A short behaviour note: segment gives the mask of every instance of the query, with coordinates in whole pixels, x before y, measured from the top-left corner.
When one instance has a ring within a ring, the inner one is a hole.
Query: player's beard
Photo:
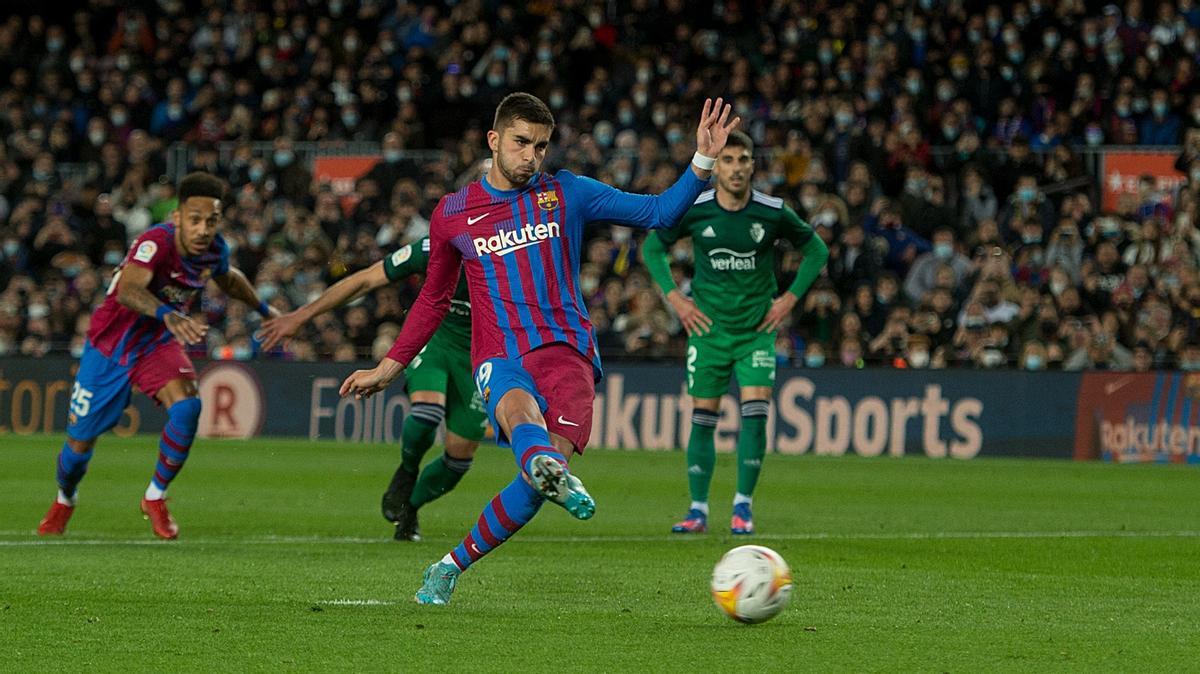
[[[732,177],[724,179],[718,179],[719,184],[723,189],[734,197],[740,199],[745,198],[751,187],[749,176],[743,176],[739,185],[735,187]]]
[[[526,185],[538,168],[533,165],[510,167],[504,160],[503,156],[498,155],[496,164],[502,174],[512,185],[520,187]]]

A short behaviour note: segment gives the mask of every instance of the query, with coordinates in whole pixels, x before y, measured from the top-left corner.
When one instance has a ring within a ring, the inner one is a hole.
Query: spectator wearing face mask
[[[956,286],[964,282],[971,270],[970,260],[957,250],[954,230],[948,227],[943,227],[933,232],[932,250],[917,257],[909,271],[904,283],[904,289],[907,296],[913,302],[922,302],[937,285],[937,272],[940,267],[949,266],[954,274],[954,282]]]
[[[1152,94],[1149,113],[1143,118],[1139,126],[1138,140],[1141,145],[1177,145],[1180,139],[1181,123],[1179,117],[1171,111],[1168,93],[1163,89],[1156,89]]]
[[[1027,371],[1034,372],[1044,370],[1048,368],[1046,349],[1045,345],[1038,341],[1034,340],[1025,343],[1021,350],[1020,367]]]
[[[1035,221],[1040,227],[1042,237],[1053,228],[1055,221],[1055,209],[1053,203],[1043,195],[1038,186],[1037,176],[1033,174],[1023,174],[1018,178],[1015,190],[1002,211],[998,224],[1005,240],[1011,243],[1020,241],[1023,234],[1016,226],[1016,222]]]
[[[805,368],[815,369],[824,367],[826,363],[826,358],[825,349],[822,343],[816,340],[807,342],[803,362]]]
[[[1093,370],[1099,369],[1103,370],[1126,371],[1133,368],[1133,357],[1130,351],[1116,342],[1114,338],[1104,331],[1096,331],[1086,345],[1073,351],[1063,365],[1063,369],[1069,371],[1077,371],[1086,369]],[[1200,370],[1200,350],[1196,351],[1196,367]]]

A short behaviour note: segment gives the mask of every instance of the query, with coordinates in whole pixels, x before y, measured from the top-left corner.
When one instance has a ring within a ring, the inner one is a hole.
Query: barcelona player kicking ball
[[[518,470],[514,480],[486,505],[475,526],[459,545],[427,569],[415,599],[422,604],[447,604],[460,574],[527,524],[548,499],[579,520],[592,517],[596,504],[579,479],[568,468],[568,457],[583,451],[590,435],[595,382],[602,375],[596,339],[578,281],[584,225],[593,222],[608,222],[647,229],[673,227],[708,184],[715,158],[738,123],[721,99],[705,101],[696,134],[698,150],[689,168],[661,195],[634,195],[563,170],[553,175],[540,172],[556,121],[546,105],[531,94],[513,93],[500,102],[487,138],[493,161],[487,175],[439,201],[430,224],[430,254],[425,283],[390,353],[376,368],[354,372],[343,383],[340,394],[366,397],[383,389],[398,376],[430,338],[450,308],[461,266],[467,281],[472,311],[472,358],[474,377],[499,441],[513,450]]]
[[[259,297],[243,273],[229,265],[230,250],[220,233],[225,183],[208,173],[191,173],[181,180],[178,192],[179,204],[170,222],[155,225],[137,238],[115,273],[101,306],[93,314],[69,403],[67,438],[57,458],[58,495],[38,528],[39,535],[63,535],[76,506],[78,487],[88,468],[98,437],[115,426],[130,402],[133,386],[166,409],[168,420],[159,440],[157,464],[140,506],[158,538],[175,539],[179,530],[166,505],[166,491],[189,457],[202,409],[196,386],[196,372],[183,347],[203,341],[208,328],[188,315],[210,278],[228,295],[248,304],[265,317],[272,311]]]

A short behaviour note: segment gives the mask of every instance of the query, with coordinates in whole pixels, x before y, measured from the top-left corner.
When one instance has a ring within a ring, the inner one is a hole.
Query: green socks
[[[472,459],[456,459],[444,453],[440,458],[432,461],[422,470],[410,498],[410,504],[415,508],[420,508],[425,504],[438,498],[453,489],[461,480],[472,464]]]
[[[693,502],[707,503],[710,485],[715,465],[715,448],[714,439],[718,418],[718,413],[702,410],[693,410],[692,415],[692,425],[686,453],[687,458],[689,490]]]
[[[415,403],[412,408],[402,427],[401,438],[402,445],[401,456],[401,467],[410,473],[416,473],[419,469],[422,458],[435,441],[437,430],[445,415],[444,406],[428,403]]]
[[[741,406],[741,423],[737,444],[737,493],[748,496],[752,495],[761,471],[762,462],[766,448],[766,428],[769,409],[769,402],[765,400],[744,401]]]

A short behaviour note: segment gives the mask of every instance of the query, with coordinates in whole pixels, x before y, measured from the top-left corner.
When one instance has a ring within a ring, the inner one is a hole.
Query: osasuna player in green
[[[467,285],[461,278],[449,312],[427,345],[405,370],[406,387],[412,403],[411,411],[403,423],[401,462],[382,500],[382,510],[385,518],[396,523],[395,539],[400,540],[419,540],[417,509],[455,488],[470,467],[477,447],[485,432],[487,423],[486,411],[473,380],[470,359],[470,307],[467,295]],[[383,286],[425,272],[429,254],[428,237],[398,249],[381,261],[338,282],[313,301],[287,314],[264,323],[263,333],[264,350],[292,336],[305,322]],[[422,458],[435,441],[437,430],[444,418],[447,428],[444,454],[418,473]]]
[[[713,175],[716,187],[701,194],[677,226],[648,235],[644,245],[644,260],[689,334],[686,367],[688,390],[693,400],[692,427],[687,449],[688,478],[692,502],[686,518],[671,529],[676,533],[707,532],[708,498],[715,460],[714,440],[720,397],[729,389],[731,373],[737,376],[741,400],[741,425],[737,444],[738,474],[731,526],[732,534],[753,534],[751,503],[766,448],[766,424],[775,376],[775,332],[819,274],[828,257],[827,247],[783,200],[752,190],[753,142],[745,133],[734,132],[719,155]],[[695,273],[691,286],[694,301],[677,289],[669,267],[668,248],[684,237],[692,237]],[[777,240],[785,240],[803,252],[803,261],[793,283],[779,296],[775,276],[774,251]]]

